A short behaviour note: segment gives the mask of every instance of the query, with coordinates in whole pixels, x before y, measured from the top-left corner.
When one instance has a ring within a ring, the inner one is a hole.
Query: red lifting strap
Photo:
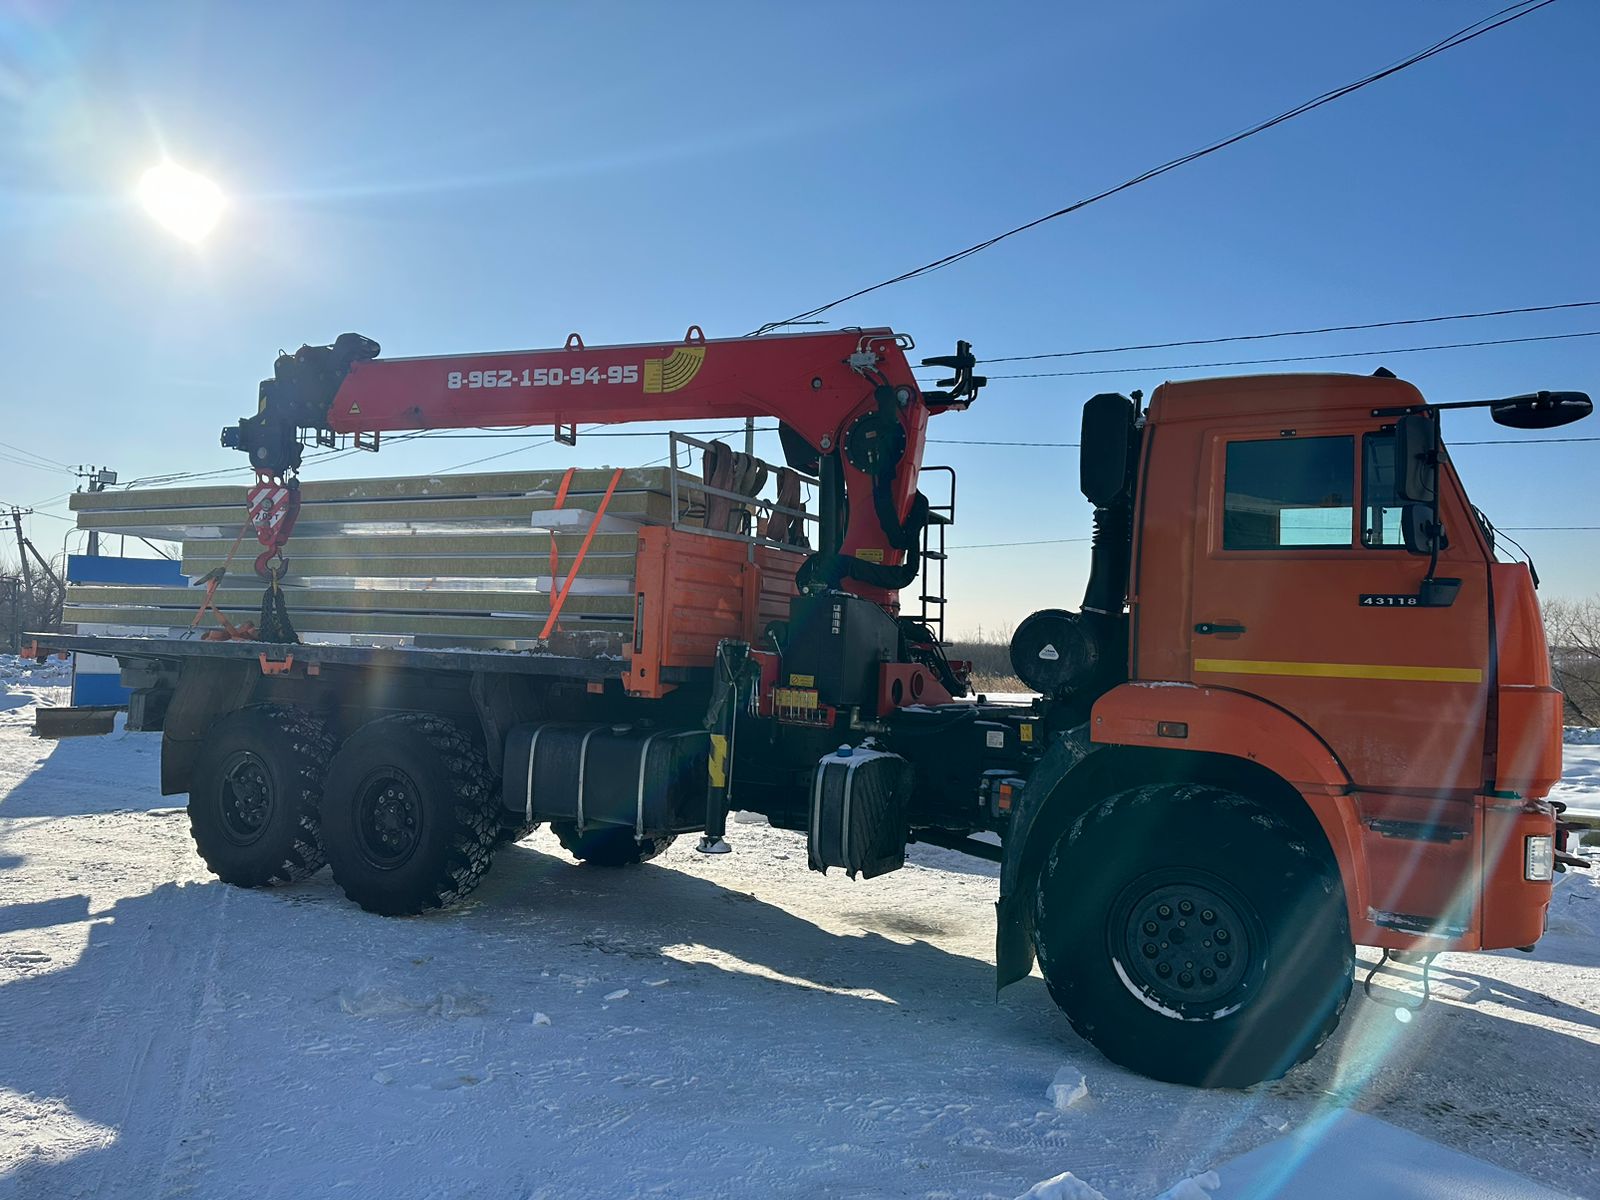
[[[585,557],[623,473],[623,468],[617,468],[591,522],[590,526],[579,548],[572,567],[555,598],[539,636],[540,640],[549,637],[574,581],[577,577]]]

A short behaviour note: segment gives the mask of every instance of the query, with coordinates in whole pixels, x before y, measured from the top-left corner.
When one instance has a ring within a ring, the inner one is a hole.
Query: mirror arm
[[[1428,411],[1434,425],[1435,449],[1428,457],[1433,471],[1433,493],[1431,511],[1432,532],[1430,562],[1423,582],[1424,588],[1435,580],[1441,545],[1444,539],[1440,515],[1440,510],[1443,481],[1441,467],[1442,454],[1438,448],[1442,446],[1441,417],[1436,407]]]

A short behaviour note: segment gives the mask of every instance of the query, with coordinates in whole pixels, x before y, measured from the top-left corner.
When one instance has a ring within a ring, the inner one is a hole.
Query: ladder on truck
[[[917,584],[919,608],[918,618],[935,636],[937,642],[942,645],[946,640],[947,577],[946,572],[948,560],[946,530],[954,523],[956,510],[956,474],[953,467],[937,465],[921,467],[922,476],[934,471],[948,476],[948,488],[944,502],[929,500],[927,519],[921,531],[921,565]]]

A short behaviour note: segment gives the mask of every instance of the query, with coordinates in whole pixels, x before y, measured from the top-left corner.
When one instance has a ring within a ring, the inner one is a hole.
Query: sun
[[[145,171],[138,184],[137,195],[144,208],[153,219],[174,235],[193,244],[198,244],[215,228],[226,205],[226,200],[220,188],[211,180],[171,162],[164,162]]]

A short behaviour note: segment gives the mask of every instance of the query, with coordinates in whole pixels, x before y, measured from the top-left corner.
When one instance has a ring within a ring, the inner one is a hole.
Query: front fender
[[[1351,789],[1350,777],[1334,753],[1318,735],[1288,712],[1248,693],[1182,683],[1138,682],[1122,684],[1103,695],[1092,708],[1090,727],[1093,743],[1221,754],[1257,762],[1301,791],[1343,796]]]
[[[1260,785],[1284,788],[1285,799],[1297,792],[1322,832],[1343,879],[1352,916],[1366,912],[1369,890],[1358,815],[1350,797],[1353,785],[1339,760],[1313,731],[1285,711],[1246,693],[1184,684],[1121,684],[1095,702],[1088,724],[1076,727],[1053,743],[1027,782],[1005,835],[997,907],[996,956],[997,988],[1027,976],[1035,958],[1027,912],[1032,899],[1032,881],[1057,837],[1081,806],[1118,791],[1153,781],[1212,778],[1222,760],[1231,759],[1242,765],[1227,771],[1250,770]],[[1126,752],[1155,751],[1155,756],[1132,758]],[[1065,789],[1082,800],[1075,804]]]

